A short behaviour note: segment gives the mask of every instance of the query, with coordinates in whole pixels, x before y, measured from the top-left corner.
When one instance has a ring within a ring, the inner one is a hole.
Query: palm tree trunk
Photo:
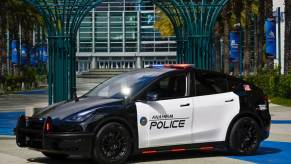
[[[245,37],[244,44],[245,49],[244,52],[245,52],[244,55],[244,65],[245,75],[248,75],[250,72],[250,55],[249,38],[250,32],[249,32],[250,16],[249,17],[250,9],[250,5],[247,3],[245,3],[245,19],[246,17],[245,24],[245,28],[244,39]]]
[[[224,73],[228,74],[229,72],[229,37],[228,39],[229,33],[229,23],[227,19],[224,19],[224,40],[223,38],[224,42]]]
[[[265,17],[266,19],[265,10],[266,1],[264,0],[260,0],[259,3],[259,9],[258,26],[258,39],[259,41],[258,46],[257,63],[257,71],[260,72],[262,67],[263,67],[263,51],[263,47],[265,43],[264,27]]]

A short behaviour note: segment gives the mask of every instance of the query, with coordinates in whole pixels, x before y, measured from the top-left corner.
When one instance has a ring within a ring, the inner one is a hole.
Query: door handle
[[[188,103],[187,104],[183,104],[179,106],[181,107],[187,107],[191,105]]]
[[[227,103],[235,101],[233,100],[235,99],[232,99],[224,101]]]

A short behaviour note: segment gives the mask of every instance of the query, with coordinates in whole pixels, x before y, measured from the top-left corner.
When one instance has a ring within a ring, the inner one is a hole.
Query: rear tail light
[[[252,91],[251,86],[248,84],[244,84],[243,87],[246,92]]]

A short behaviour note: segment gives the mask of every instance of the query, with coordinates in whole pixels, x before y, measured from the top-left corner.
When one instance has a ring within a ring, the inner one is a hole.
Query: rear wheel
[[[120,164],[126,162],[127,158],[130,156],[131,152],[131,148],[132,144],[130,134],[128,130],[121,124],[117,123],[109,123],[101,128],[97,134],[95,140],[94,148],[93,149],[93,157],[94,161],[100,164]]]
[[[234,125],[231,131],[229,138],[229,148],[233,153],[241,155],[250,155],[255,154],[260,144],[260,132],[258,123],[253,119],[248,117],[243,117],[238,120]]]
[[[53,159],[65,159],[69,157],[69,155],[65,154],[60,154],[45,152],[41,152],[47,157]]]

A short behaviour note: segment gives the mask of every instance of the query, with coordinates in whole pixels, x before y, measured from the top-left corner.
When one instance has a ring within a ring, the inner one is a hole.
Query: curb
[[[0,135],[0,140],[12,140],[16,139],[16,136]]]

